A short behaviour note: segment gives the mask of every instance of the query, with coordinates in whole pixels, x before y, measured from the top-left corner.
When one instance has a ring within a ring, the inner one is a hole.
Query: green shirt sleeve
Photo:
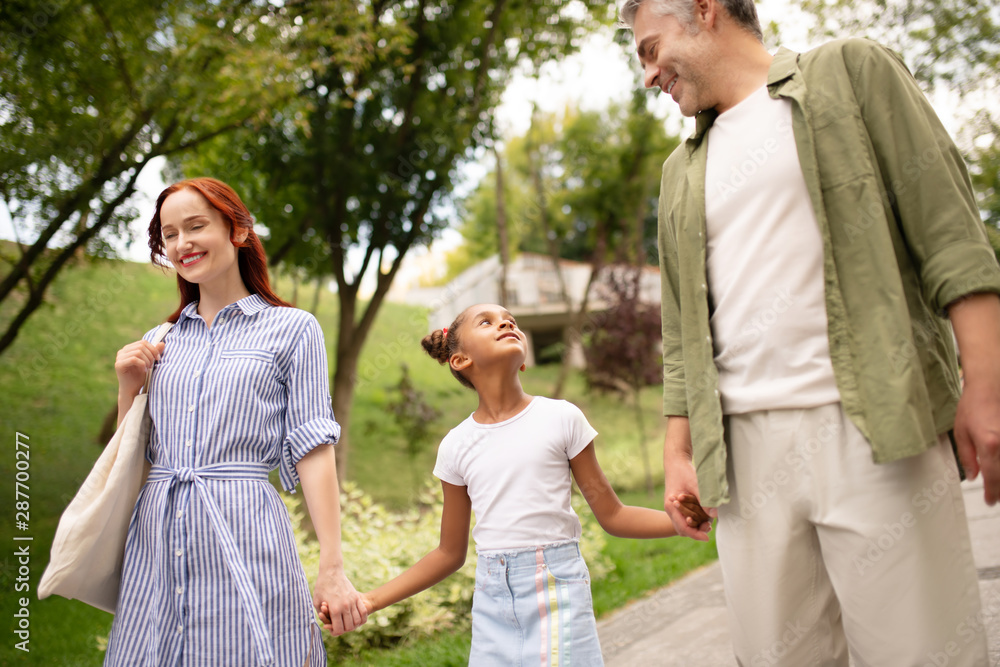
[[[688,416],[688,411],[682,343],[682,333],[680,303],[679,267],[676,240],[676,233],[669,212],[670,188],[678,183],[676,175],[670,176],[671,159],[681,157],[676,153],[664,163],[658,210],[658,243],[661,278],[661,313],[663,364],[663,414],[669,416]],[[682,145],[674,151],[684,150]]]
[[[925,300],[937,312],[944,313],[950,303],[965,295],[978,292],[1000,292],[1000,274],[995,255],[987,239],[965,164],[958,150],[909,71],[896,54],[879,45],[861,40],[852,40],[843,52],[854,92],[887,190],[885,197],[902,232],[919,274]]]

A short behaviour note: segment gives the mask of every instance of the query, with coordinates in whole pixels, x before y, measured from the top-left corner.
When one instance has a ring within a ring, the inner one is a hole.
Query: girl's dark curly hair
[[[421,345],[430,356],[442,364],[448,364],[452,355],[460,349],[459,329],[465,318],[463,311],[446,330],[438,329],[433,331],[421,340]],[[449,366],[449,369],[455,378],[464,386],[470,389],[475,389],[474,385],[462,374]]]

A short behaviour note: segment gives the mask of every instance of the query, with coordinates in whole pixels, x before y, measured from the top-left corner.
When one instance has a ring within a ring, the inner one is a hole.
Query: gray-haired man
[[[987,665],[976,578],[957,469],[948,435],[953,429],[961,461],[970,477],[982,471],[988,504],[1000,497],[1000,270],[986,238],[960,154],[904,66],[890,51],[868,41],[844,39],[800,55],[782,48],[773,58],[765,49],[752,0],[628,0],[621,19],[633,29],[646,84],[669,93],[686,116],[697,116],[697,130],[664,164],[659,210],[663,316],[666,509],[681,534],[706,540],[709,525],[688,526],[676,508],[676,495],[691,492],[718,515],[718,543],[735,652],[741,665],[847,665],[849,649],[863,665]],[[965,391],[961,392],[948,317],[954,329],[965,368]]]

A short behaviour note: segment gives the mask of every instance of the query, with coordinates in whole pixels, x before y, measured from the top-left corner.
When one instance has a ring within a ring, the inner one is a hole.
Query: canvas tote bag
[[[151,431],[151,421],[148,409],[148,394],[152,376],[152,367],[147,373],[145,383],[113,436],[75,496],[61,516],[52,545],[50,561],[38,586],[38,597],[42,599],[53,594],[81,601],[110,613],[115,613],[119,592],[126,537],[134,507],[149,470],[145,454]],[[155,345],[161,341],[172,325],[168,322],[160,326],[151,342]]]

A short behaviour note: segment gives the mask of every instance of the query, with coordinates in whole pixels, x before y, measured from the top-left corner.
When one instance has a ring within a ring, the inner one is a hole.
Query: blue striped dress
[[[299,483],[295,463],[320,443],[335,443],[341,434],[331,408],[327,360],[321,328],[313,315],[298,309],[272,306],[254,294],[222,309],[210,330],[196,310],[197,302],[186,307],[166,337],[164,353],[155,367],[149,405],[154,426],[147,455],[153,466],[136,504],[127,539],[121,591],[104,665],[131,667],[137,665],[321,667],[327,663],[320,630],[315,620],[311,593],[298,555],[288,513],[267,475],[277,467],[283,488],[290,491]]]

